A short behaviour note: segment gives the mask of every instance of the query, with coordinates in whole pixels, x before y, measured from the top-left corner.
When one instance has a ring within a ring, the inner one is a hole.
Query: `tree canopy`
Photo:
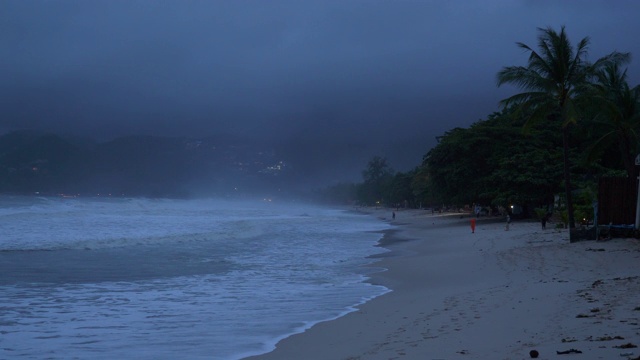
[[[586,37],[579,41],[574,49],[563,26],[558,34],[553,28],[539,29],[538,44],[538,51],[523,43],[516,44],[530,54],[526,66],[508,66],[499,71],[497,75],[498,86],[512,83],[524,91],[501,101],[504,106],[515,105],[528,115],[527,123],[544,119],[558,122],[562,125],[563,147],[564,182],[570,228],[575,227],[573,210],[569,155],[569,125],[575,124],[582,113],[583,106],[590,101],[593,93],[588,90],[591,82],[603,68],[627,62],[631,56],[627,53],[612,52],[591,64],[587,59],[590,40]]]
[[[466,128],[456,127],[437,137],[438,143],[424,155],[422,163],[410,171],[394,173],[384,157],[375,157],[365,166],[362,183],[353,185],[351,198],[362,204],[373,204],[417,206],[462,206],[474,203],[495,207],[519,204],[533,214],[535,208],[548,209],[563,205],[570,227],[574,222],[572,197],[575,192],[579,217],[589,217],[597,181],[600,177],[626,173],[628,177],[635,176],[634,157],[640,149],[640,86],[632,86],[627,81],[626,70],[621,67],[631,56],[627,53],[613,52],[591,63],[587,58],[589,38],[583,38],[574,49],[563,27],[559,32],[539,28],[538,49],[517,43],[530,54],[526,65],[504,67],[497,75],[498,84],[514,84],[524,91],[503,100],[501,111],[489,115]]]

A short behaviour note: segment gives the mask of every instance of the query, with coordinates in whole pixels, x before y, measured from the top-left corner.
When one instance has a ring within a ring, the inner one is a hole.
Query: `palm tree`
[[[589,153],[589,159],[593,159],[599,151],[614,144],[618,147],[625,170],[631,179],[635,174],[635,167],[634,160],[638,150],[637,145],[640,138],[640,86],[630,87],[627,81],[626,69],[622,72],[617,64],[611,64],[597,73],[597,82],[592,85],[593,91],[593,104],[595,108],[595,115],[592,120],[593,130],[597,132],[599,137],[593,144]]]
[[[631,56],[627,53],[613,52],[591,64],[587,59],[590,40],[586,37],[579,41],[574,51],[563,26],[559,34],[551,28],[539,29],[538,44],[539,52],[523,43],[516,44],[529,54],[527,66],[515,66],[505,67],[497,73],[497,85],[513,84],[525,91],[500,101],[502,106],[517,105],[528,118],[525,126],[529,126],[533,122],[545,119],[558,122],[562,126],[564,178],[568,217],[570,229],[575,227],[571,189],[568,136],[571,124],[575,124],[579,116],[580,101],[584,99],[586,88],[597,72],[608,64],[617,64],[627,62]]]

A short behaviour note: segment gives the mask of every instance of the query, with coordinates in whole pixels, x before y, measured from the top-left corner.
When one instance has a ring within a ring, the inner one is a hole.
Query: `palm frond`
[[[605,133],[600,137],[588,146],[586,150],[586,160],[591,163],[595,161],[600,155],[602,151],[614,141],[616,135],[615,131],[610,131]]]
[[[621,65],[627,64],[631,59],[631,54],[627,52],[628,53],[622,53],[615,51],[611,53],[600,58],[594,62],[591,66],[591,72],[595,73],[606,67],[614,64]]]

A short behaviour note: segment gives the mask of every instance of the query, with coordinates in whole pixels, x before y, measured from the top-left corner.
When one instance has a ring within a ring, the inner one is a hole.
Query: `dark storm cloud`
[[[364,149],[361,156],[386,155],[401,170],[416,165],[441,133],[456,126],[466,126],[498,109],[497,102],[512,90],[495,87],[495,74],[503,65],[524,64],[526,57],[515,45],[516,40],[535,45],[536,27],[565,25],[574,42],[585,36],[592,37],[591,58],[616,50],[640,53],[638,42],[640,5],[634,1],[176,1],[43,1],[7,0],[0,3],[0,41],[2,45],[0,95],[2,111],[0,129],[37,128],[102,138],[130,134],[203,136],[224,133],[236,133],[300,147],[302,153],[322,148],[325,156],[332,156],[330,142]],[[631,84],[638,84],[637,61],[630,65]]]

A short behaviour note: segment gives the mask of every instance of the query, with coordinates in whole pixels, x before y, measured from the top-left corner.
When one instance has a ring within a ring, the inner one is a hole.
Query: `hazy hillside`
[[[294,174],[274,150],[261,148],[257,145],[235,143],[236,139],[219,139],[207,138],[199,139],[141,136],[124,137],[101,143],[66,138],[53,134],[25,131],[19,131],[0,136],[0,191],[14,193],[40,193],[47,194],[62,193],[94,195],[135,196],[192,196],[202,194],[218,194],[257,191],[274,192],[279,190],[285,182],[294,181]]]

